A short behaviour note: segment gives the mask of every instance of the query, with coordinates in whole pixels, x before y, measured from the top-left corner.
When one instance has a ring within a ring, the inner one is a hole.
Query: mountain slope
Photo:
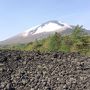
[[[49,21],[42,24],[29,29],[15,36],[1,42],[0,43],[1,44],[5,45],[8,44],[23,44],[35,41],[36,40],[42,39],[48,37],[50,35],[55,34],[53,33],[58,32],[62,34],[70,34],[71,33],[74,26],[68,25],[68,24],[53,20],[51,21]]]
[[[66,30],[71,30],[72,28],[70,25],[56,21],[52,20],[54,21],[49,21],[42,24],[29,29],[15,36],[1,42],[0,43],[3,44],[15,44],[28,43],[36,40],[45,38],[52,34],[54,34],[56,32],[60,32],[60,33]]]

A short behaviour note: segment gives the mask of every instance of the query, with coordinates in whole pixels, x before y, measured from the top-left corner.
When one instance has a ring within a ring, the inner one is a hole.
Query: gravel
[[[0,90],[90,90],[90,57],[84,56],[82,56],[78,53],[72,53],[54,52],[49,52],[51,53],[44,52],[42,53],[38,51],[24,51],[6,50],[0,50]]]

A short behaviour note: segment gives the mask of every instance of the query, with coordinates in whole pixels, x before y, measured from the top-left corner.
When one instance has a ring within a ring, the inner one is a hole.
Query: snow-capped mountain
[[[71,28],[69,29],[73,28],[69,25],[68,24],[56,21],[49,21],[45,23],[39,26],[39,25],[29,29],[22,33],[22,36],[26,37],[30,34],[34,35],[35,34],[45,33],[50,32],[55,32],[57,30],[62,31],[68,29],[66,28]]]
[[[72,26],[62,22],[53,20],[54,21],[49,21],[44,23],[40,25],[38,25],[23,32],[15,36],[1,42],[0,43],[3,44],[14,44],[23,43],[27,43],[37,40],[45,38],[50,35],[56,33],[54,32],[58,32],[64,34],[70,33],[73,27]]]

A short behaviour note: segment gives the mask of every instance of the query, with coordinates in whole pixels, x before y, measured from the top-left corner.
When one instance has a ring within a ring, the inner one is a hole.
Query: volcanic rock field
[[[38,51],[24,51],[6,50],[0,50],[0,90],[90,90],[90,57],[80,55],[79,53],[72,53],[54,52],[49,52],[51,53],[44,52],[42,53]]]

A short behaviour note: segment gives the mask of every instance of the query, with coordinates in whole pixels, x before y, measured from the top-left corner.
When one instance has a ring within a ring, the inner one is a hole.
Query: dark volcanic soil
[[[32,52],[20,51],[14,51],[6,50],[8,51],[1,50],[0,53],[0,90],[90,90],[90,57],[86,57],[79,55],[81,54],[75,53],[70,53],[64,54],[66,53],[59,52],[43,53],[31,51]]]

